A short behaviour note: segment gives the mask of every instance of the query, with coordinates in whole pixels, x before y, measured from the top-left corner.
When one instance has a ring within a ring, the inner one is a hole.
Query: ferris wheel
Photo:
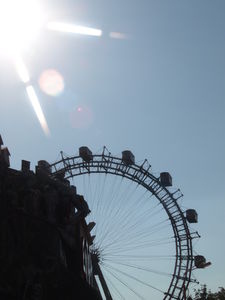
[[[146,159],[140,164],[135,163],[135,158],[131,151],[122,151],[122,157],[113,156],[104,146],[100,154],[93,154],[88,147],[80,147],[78,156],[68,156],[61,152],[61,158],[51,165],[52,174],[64,174],[65,178],[73,182],[79,193],[83,195],[89,206],[91,211],[87,218],[90,225],[93,242],[90,250],[96,259],[99,270],[107,285],[107,290],[103,288],[102,292],[106,299],[127,299],[131,300],[140,299],[186,299],[186,291],[190,282],[195,282],[191,275],[193,268],[203,268],[206,261],[202,255],[194,256],[193,251],[192,240],[199,237],[198,233],[189,229],[189,223],[197,223],[197,213],[193,208],[183,211],[179,203],[183,195],[180,190],[172,188],[172,178],[168,172],[157,174],[153,173],[151,166]]]

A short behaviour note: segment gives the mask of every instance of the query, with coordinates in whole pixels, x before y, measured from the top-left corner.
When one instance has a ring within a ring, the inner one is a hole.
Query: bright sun
[[[39,4],[37,0],[0,0],[0,52],[7,55],[13,56],[26,50],[28,50],[32,43],[36,38],[41,28],[44,24],[44,17]]]
[[[15,66],[20,79],[25,84],[27,95],[43,130],[46,135],[50,135],[50,131],[39,101],[38,96],[31,82],[31,78],[27,67],[23,59],[34,44],[34,43],[42,29],[70,34],[75,34],[99,37],[102,35],[102,30],[79,25],[67,23],[60,21],[56,21],[50,22],[48,19],[48,15],[46,12],[46,8],[40,7],[40,0],[0,0],[0,57],[9,58]],[[60,85],[61,91],[64,86],[63,79],[56,76],[54,78]]]

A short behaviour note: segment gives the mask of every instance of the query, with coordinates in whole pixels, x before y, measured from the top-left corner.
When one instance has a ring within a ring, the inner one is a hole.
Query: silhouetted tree
[[[214,293],[213,293],[209,290],[208,290],[206,285],[202,285],[201,288],[195,291],[195,296],[191,299],[196,300],[225,300],[225,289],[223,287],[219,287],[219,291]]]

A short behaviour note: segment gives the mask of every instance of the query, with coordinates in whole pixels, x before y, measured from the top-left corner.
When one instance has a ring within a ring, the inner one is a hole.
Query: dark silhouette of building
[[[92,243],[92,238],[90,232],[91,225],[86,224],[85,218],[90,211],[84,198],[76,193],[76,187],[70,185],[69,181],[65,180],[62,173],[54,177],[51,174],[49,164],[45,161],[39,161],[34,172],[30,170],[30,163],[23,160],[20,172],[10,168],[9,158],[10,154],[7,148],[3,147],[3,142],[0,135],[0,263],[0,300],[53,300],[101,299],[93,273],[91,254],[89,249]]]

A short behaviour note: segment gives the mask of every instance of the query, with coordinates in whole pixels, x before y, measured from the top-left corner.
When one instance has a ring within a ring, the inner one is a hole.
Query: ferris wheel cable
[[[96,183],[94,186],[93,190],[94,190],[93,194],[91,194],[90,193],[89,198],[88,200],[91,204],[90,208],[92,209],[93,212],[95,210],[96,200],[97,198],[98,200],[97,193],[98,195],[98,190],[99,186],[101,183],[101,176],[98,184],[98,186]],[[92,180],[92,176],[90,173],[90,183]],[[85,175],[81,177],[87,178],[86,177],[87,175]]]
[[[110,204],[108,209],[109,211],[109,213],[107,215],[108,220],[106,221],[113,220],[114,220],[116,213],[114,212],[118,211],[118,208],[120,204],[118,201],[117,199],[116,201],[117,194],[114,194],[111,200],[110,199]],[[107,234],[107,233],[110,229],[109,230],[110,224],[110,222],[106,222],[105,229],[105,233],[102,238],[103,240]],[[123,181],[123,177],[120,182],[120,184],[117,190],[121,187]],[[117,203],[117,208],[115,208],[115,203]]]
[[[126,266],[132,268],[138,269],[144,271],[152,273],[159,275],[168,276],[170,277],[174,275],[173,274],[157,270],[149,268],[143,267],[145,266],[134,265],[127,263],[120,262],[111,260],[107,260],[108,263],[115,264],[121,266]],[[104,262],[103,263],[104,265]]]
[[[129,211],[129,207],[127,207],[127,203],[131,202],[131,197],[135,192],[137,188],[137,186],[135,186],[135,189],[131,190],[128,185],[128,190],[124,192],[120,198],[120,199],[116,200],[116,203],[118,203],[118,205],[116,209],[115,208],[113,215],[112,213],[112,218],[117,224],[119,221],[119,220],[125,217],[125,211],[124,206],[126,206],[126,211],[130,212]],[[130,193],[129,192],[130,189]],[[126,198],[125,196],[126,194]]]
[[[124,259],[126,258],[130,258],[129,257],[133,259],[136,257],[137,258],[147,258],[147,259],[152,258],[174,258],[175,260],[176,256],[177,255],[163,255],[155,254],[151,255],[147,254],[149,255],[144,255],[143,257],[143,255],[140,257],[140,255],[132,254],[134,255],[129,255],[125,254],[127,255],[119,254],[120,255],[116,254],[112,254],[109,256],[116,257],[120,257]]]
[[[110,229],[109,227],[111,226],[111,228],[114,221],[116,215],[118,215],[117,211],[120,209],[118,207],[117,209],[111,210],[111,214],[110,216],[109,214],[107,219],[111,218],[112,221],[106,225],[105,232],[104,236],[105,235],[107,235],[107,234]],[[113,200],[110,201],[113,202]],[[116,220],[115,223],[116,225]],[[106,230],[109,229],[108,231]],[[114,215],[113,213],[114,211]]]
[[[123,239],[120,243],[120,240],[113,242],[115,243],[105,244],[101,244],[102,248],[104,251],[108,251],[108,250],[112,251],[113,250],[126,249],[133,245],[133,247],[140,245],[145,245],[149,247],[150,246],[154,247],[160,245],[166,245],[174,243],[174,238],[168,239],[165,238],[165,240],[159,241],[155,240],[141,239],[135,240],[137,239],[130,240],[132,239],[128,240],[123,241]]]
[[[161,231],[168,228],[169,222],[166,221],[159,224],[156,225],[158,226],[150,226],[149,224],[149,228],[143,227],[143,230],[135,231],[134,229],[132,230],[128,229],[130,228],[123,227],[125,228],[122,227],[120,231],[118,230],[119,233],[113,238],[110,236],[111,238],[106,240],[104,243],[105,246],[109,246],[113,244],[122,243],[133,242],[134,239],[137,243],[138,242],[142,240],[145,240],[146,237],[148,241],[149,240],[151,236],[151,240],[153,239],[152,236],[153,236],[160,231]],[[174,240],[172,236],[171,239],[173,239]],[[109,243],[108,241],[109,239]]]
[[[138,293],[125,282],[117,275],[115,275],[115,273],[110,270],[109,270],[105,268],[103,269],[107,272],[119,282],[120,282],[120,284],[124,285],[126,288],[136,295],[139,299],[144,300],[146,300],[146,298],[145,298],[141,295]]]
[[[126,222],[129,223],[129,220],[132,219],[134,223],[136,217],[137,220],[142,217],[136,212],[138,212],[138,208],[137,206],[135,210],[134,207],[135,204],[131,202],[129,206],[125,208],[127,209],[126,210],[124,209],[116,212],[115,215],[118,217],[114,219],[114,220],[118,227],[119,226],[125,226]],[[139,197],[142,198],[142,195]],[[143,222],[143,219],[142,220]]]
[[[149,236],[167,227],[169,225],[164,225],[165,221],[167,222],[167,220],[164,221],[160,222],[151,227],[153,229],[141,234],[138,237],[135,233],[135,237],[131,231],[131,236],[130,234],[128,239],[130,244],[134,239],[137,242],[145,236]],[[108,244],[103,247],[106,248],[112,245],[114,245],[119,242],[121,244],[124,240],[124,232],[122,231],[117,237],[117,238],[112,241]],[[161,226],[159,225],[163,225]]]
[[[104,247],[100,248],[102,252],[105,256],[109,255],[113,255],[115,252],[115,255],[120,255],[120,253],[124,255],[133,255],[138,253],[137,251],[133,253],[126,253],[133,249],[133,250],[140,249],[142,248],[140,247],[146,247],[146,249],[142,249],[144,252],[144,250],[149,251],[150,248],[155,249],[154,251],[158,251],[156,249],[157,246],[161,246],[161,250],[165,252],[159,254],[165,256],[171,255],[173,255],[167,252],[171,249],[166,248],[170,245],[174,245],[174,240],[156,241],[149,240],[144,240],[136,243],[134,242],[129,243],[125,244],[119,244],[119,243],[106,248]],[[142,253],[138,255],[146,255],[146,253]]]
[[[120,223],[125,222],[125,219],[129,216],[131,216],[132,212],[132,211],[130,212],[128,208],[126,213],[125,209],[120,209],[120,207],[118,207],[117,210],[114,210],[114,213],[112,217],[112,220],[109,225],[110,226],[114,228],[119,228],[120,224]]]
[[[85,178],[86,177],[81,178],[83,179],[83,191],[86,191]],[[86,198],[86,193],[84,195]]]
[[[119,247],[111,249],[106,249],[108,250],[102,249],[104,257],[107,257],[113,254],[113,253],[118,254],[129,254],[135,251],[139,250],[142,251],[144,247],[145,252],[146,251],[148,250],[148,251],[153,248],[155,248],[155,249],[160,246],[168,246],[173,244],[175,243],[170,242],[166,243],[160,244],[141,243],[134,245],[131,244],[129,248],[128,244],[126,247]],[[163,251],[169,250],[165,248],[165,250]]]
[[[98,203],[99,199],[99,190],[102,183],[102,178],[100,175],[98,182],[98,184],[97,184],[94,182],[95,189],[94,191],[94,195],[89,195],[90,199],[92,202],[92,206],[93,210],[95,210],[97,205],[96,204]],[[91,173],[90,175],[90,180],[95,181],[93,180],[96,178],[92,178],[93,176]],[[86,175],[82,176],[85,177],[86,177]]]
[[[102,248],[102,255],[104,255],[104,257],[107,257],[113,254],[113,253],[118,254],[126,254],[124,253],[130,254],[130,251],[136,251],[137,254],[137,250],[144,250],[146,251],[152,249],[156,249],[160,246],[161,248],[161,252],[163,249],[162,247],[172,245],[175,243],[171,241],[172,242],[156,243],[146,243],[148,242],[142,243],[132,244],[132,242],[129,246],[128,244],[124,246],[119,246],[106,249]],[[169,249],[165,248],[163,253],[167,253],[165,252]]]
[[[105,215],[104,210],[105,209],[101,208],[106,206],[102,204],[105,202],[103,202],[105,191],[105,185],[107,177],[105,173],[104,177],[103,184],[100,197],[99,200],[99,202],[100,208],[97,208],[98,215],[99,213],[101,217],[101,215]],[[95,232],[97,233],[99,230],[99,226],[101,226],[101,223],[100,225],[98,221],[96,224]]]
[[[88,189],[90,192],[89,196],[88,194],[88,198],[87,201],[88,199],[90,203],[91,198],[90,195],[93,195],[93,190],[91,180],[91,176],[89,173],[88,178],[88,183],[89,189]]]
[[[110,252],[108,255],[102,255],[101,258],[101,263],[110,262],[114,261],[120,263],[128,263],[132,264],[136,263],[136,264],[144,266],[144,267],[149,266],[149,267],[154,265],[159,263],[160,262],[174,263],[174,262],[176,258],[171,257],[165,258],[160,258],[162,257],[156,258],[158,257],[152,258],[154,257],[146,258],[141,258],[141,254],[139,258],[125,258],[117,257],[119,258],[112,257],[110,256]],[[133,252],[131,251],[132,252],[128,252],[128,254]]]
[[[131,183],[129,183],[124,190],[118,190],[118,193],[116,198],[115,199],[115,203],[117,203],[117,208],[114,215],[116,214],[116,215],[120,212],[122,207],[126,204],[128,203],[128,198],[130,202],[131,195],[133,195],[137,189],[137,185],[133,186],[135,185]],[[121,181],[124,181],[124,177],[123,180]]]
[[[164,294],[164,293],[165,292],[160,289],[151,285],[150,284],[145,282],[146,281],[141,280],[138,278],[132,275],[130,275],[130,274],[120,270],[117,268],[113,267],[109,265],[104,264],[104,267],[112,269],[117,272],[123,275],[129,277],[127,278],[133,279],[133,280],[138,282],[144,285]]]
[[[118,295],[119,295],[122,300],[126,300],[126,298],[124,298],[124,297],[121,293],[112,282],[106,274],[104,274],[105,279],[106,279],[116,292],[117,294]]]
[[[101,183],[101,178],[100,176],[99,183],[97,184],[95,184],[95,191],[93,197],[91,194],[90,196],[90,200],[92,200],[92,208],[94,212],[96,209],[96,204],[99,200],[98,193],[100,192],[98,191]],[[83,177],[85,177],[84,175]]]
[[[111,251],[110,252],[111,255],[112,251],[114,253],[121,253],[125,252],[125,253],[130,251],[139,249],[143,249],[144,246],[146,251],[149,248],[155,247],[161,245],[171,245],[175,243],[171,241],[172,242],[166,242],[162,244],[162,243],[155,244],[149,243],[145,243],[134,245],[131,243],[129,248],[129,245],[126,245],[126,248],[123,246],[107,249],[103,248],[103,251],[107,252],[105,253],[110,253],[108,252],[105,251]]]
[[[149,199],[150,197],[151,199],[152,195],[148,196],[145,200],[141,194],[138,200],[141,199],[139,200],[143,199],[142,203],[144,200],[145,202],[145,204],[151,204],[147,202]],[[130,210],[134,211],[133,212],[133,215],[135,215],[135,213],[139,210],[134,210],[132,206],[135,205],[131,202],[130,206]],[[141,202],[140,200],[139,203]],[[128,211],[127,214],[129,213]],[[146,194],[145,192],[144,194]],[[158,204],[157,205],[158,207]]]
[[[103,207],[102,203],[103,204],[105,189],[106,181],[107,177],[105,173],[104,176],[103,184],[99,199],[99,203],[100,207],[97,206],[97,211],[98,211],[100,212],[102,207]]]
[[[119,182],[115,182],[117,181],[117,179],[115,175],[113,186],[113,188],[110,193],[111,197],[111,201],[110,201],[105,214],[105,217],[102,223],[102,227],[103,227],[105,231],[105,226],[106,226],[105,224],[107,223],[110,216],[111,212],[113,209],[113,204],[114,204],[113,200],[116,194],[116,192],[118,189],[119,185],[123,184],[122,183],[122,178]]]
[[[90,203],[93,203],[90,206],[90,208],[93,214],[94,214],[94,213],[97,209],[98,204],[99,200],[99,196],[102,183],[102,179],[100,176],[99,180],[98,185],[96,184],[95,186],[95,190],[94,195],[89,194]]]
[[[97,196],[97,203],[96,210],[99,211],[99,208],[102,206],[100,206],[102,198],[103,198],[103,192],[105,187],[106,175],[100,176],[101,178],[99,188],[99,192]]]
[[[133,227],[134,227],[133,224],[130,226],[130,228],[128,227],[125,226],[125,224],[121,224],[121,226],[120,228],[119,226],[120,224],[117,224],[117,226],[120,232],[122,227],[123,229],[126,228],[126,231],[131,230],[129,229]],[[139,216],[139,215],[135,218],[139,219],[138,218],[141,220],[135,222],[134,224],[137,225],[139,222],[140,224],[142,220],[143,222],[143,215]],[[149,217],[155,214],[156,213],[152,213]],[[163,209],[161,208],[160,208],[159,212]],[[116,231],[115,232],[114,230],[115,234],[117,234]],[[123,219],[125,220],[125,216]],[[115,228],[114,226],[113,231]],[[128,215],[127,218],[129,217]],[[134,219],[133,222],[135,221]],[[116,218],[115,219],[116,221]]]
[[[144,240],[146,241],[132,242],[124,244],[118,244],[120,243],[110,246],[112,247],[102,247],[102,251],[104,251],[104,253],[112,253],[113,250],[116,253],[120,252],[124,252],[136,249],[142,249],[142,247],[146,247],[146,250],[150,248],[154,248],[158,246],[162,246],[167,245],[174,244],[174,240],[169,241],[165,240],[164,242],[151,242]]]
[[[126,235],[125,239],[131,239],[137,236],[138,236],[139,239],[142,239],[145,235],[150,236],[152,232],[153,234],[157,228],[161,228],[161,225],[166,223],[170,223],[168,222],[169,220],[167,219],[157,224],[151,225],[149,223],[149,226],[147,228],[145,227],[138,229],[140,230],[135,230],[135,228],[129,229],[131,228],[126,228],[126,232],[129,232]]]
[[[173,261],[177,258],[173,257],[158,257],[160,258],[154,257],[156,258],[151,257],[147,258],[148,257],[142,258],[141,256],[137,258],[123,258],[119,257],[115,259],[115,257],[111,257],[110,255],[105,255],[107,256],[102,255],[102,259],[101,262],[103,263],[109,261],[114,261],[124,263],[134,263],[145,264],[145,266],[151,262],[156,263],[154,262],[165,261]]]
[[[147,241],[145,242],[152,243],[164,243],[168,241],[169,242],[174,242],[174,237],[166,237],[168,236],[158,239],[160,238],[153,239],[143,240],[142,241],[142,242]],[[105,244],[105,248],[106,246],[107,245],[109,244]],[[126,241],[124,240],[124,238],[122,242]],[[139,241],[136,242],[139,244]],[[116,245],[114,244],[116,243],[112,244],[112,245]],[[131,239],[127,240],[130,241],[130,240]],[[133,244],[133,242],[130,243]]]
[[[109,248],[111,249],[117,247],[117,245],[120,245],[121,247],[125,247],[127,244],[128,246],[132,244],[135,245],[135,243],[138,244],[145,242],[153,244],[161,244],[166,243],[167,240],[159,242],[158,241],[152,242],[152,240],[148,241],[150,240],[142,239],[149,236],[150,235],[148,231],[147,234],[146,232],[144,237],[144,234],[140,237],[137,238],[136,235],[133,239],[132,237],[127,239],[123,239],[123,235],[119,236],[120,237],[116,239],[107,244],[100,244],[104,247],[105,251],[108,247]],[[159,232],[160,229],[163,229],[167,227],[167,224],[166,226],[162,226],[162,228],[158,228],[155,232]],[[173,241],[171,238],[171,242],[174,242],[174,238]],[[153,233],[152,231],[151,233]]]
[[[154,246],[155,244],[155,246],[160,245],[166,245],[174,243],[174,239],[166,239],[164,240],[149,240],[141,241],[143,246],[143,244],[145,244]],[[106,249],[107,248],[103,248],[106,254],[107,253],[108,253]],[[135,245],[136,244],[132,242],[129,244],[135,246]],[[121,249],[124,249],[124,244],[122,244],[121,247]],[[115,247],[111,247],[110,250],[113,249],[115,249]],[[140,242],[135,243],[138,245],[140,245]]]
[[[120,224],[119,224],[122,228],[122,226],[128,230],[132,230],[133,228],[137,229],[138,226],[143,226],[145,222],[149,222],[149,220],[153,215],[154,217],[164,209],[162,208],[160,208],[159,210],[150,214],[149,215],[149,210],[152,211],[151,209],[150,209],[146,211],[142,214],[141,215],[137,214],[136,219],[136,221],[134,218],[134,223],[133,223],[128,227],[127,227],[129,224],[129,219],[127,219],[131,216],[126,216],[127,218],[123,220],[124,221]],[[124,223],[126,219],[127,222],[128,223]],[[132,216],[131,217],[132,219]]]
[[[151,208],[143,213],[140,213],[136,212],[137,216],[135,217],[132,211],[130,215],[126,215],[117,225],[118,228],[125,228],[129,233],[129,231],[132,232],[137,231],[139,227],[143,227],[146,222],[150,222],[149,221],[154,215],[154,217],[159,213],[161,212],[161,209],[151,214],[148,212],[153,210]],[[130,218],[133,222],[131,224]],[[141,232],[143,230],[142,228]]]
[[[158,255],[152,256],[146,256],[138,255],[140,256],[135,255],[131,256],[133,255],[127,256],[129,255],[119,255],[115,256],[108,254],[107,255],[103,255],[103,261],[108,260],[114,260],[124,262],[144,262],[154,260],[152,261],[167,260],[175,260],[176,258],[177,257],[170,255],[172,256],[162,256]]]

